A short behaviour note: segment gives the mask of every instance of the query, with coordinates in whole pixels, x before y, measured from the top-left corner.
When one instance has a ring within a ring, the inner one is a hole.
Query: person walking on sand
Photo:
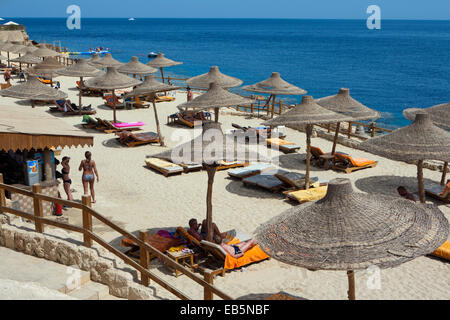
[[[82,180],[84,191],[84,195],[88,195],[88,185],[90,190],[92,201],[92,203],[95,203],[95,196],[94,187],[95,177],[96,175],[97,179],[97,182],[99,182],[99,177],[96,166],[95,161],[91,159],[92,155],[91,152],[87,151],[85,153],[85,158],[87,159],[82,160],[79,167],[79,171],[83,170],[82,176]]]
[[[193,100],[193,92],[192,92],[190,87],[188,85],[187,90],[187,99],[188,103],[189,101]]]
[[[64,156],[62,159],[61,163],[62,167],[62,177],[64,190],[66,194],[69,201],[73,201],[73,197],[70,189],[72,181],[69,176],[70,170],[70,164],[69,166],[70,157]]]

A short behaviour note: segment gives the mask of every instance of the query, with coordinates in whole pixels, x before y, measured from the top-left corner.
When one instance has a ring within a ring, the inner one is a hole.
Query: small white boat
[[[136,19],[132,18],[127,19],[130,21],[134,21]]]

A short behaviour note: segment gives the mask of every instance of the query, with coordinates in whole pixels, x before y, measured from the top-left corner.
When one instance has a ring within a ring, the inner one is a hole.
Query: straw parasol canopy
[[[362,120],[375,119],[380,118],[380,113],[377,111],[369,108],[356,100],[350,96],[350,90],[346,88],[341,88],[338,94],[318,99],[317,98],[315,102],[319,105],[327,109],[335,112],[341,114],[347,115],[352,117],[354,121]],[[338,122],[336,128],[334,140],[331,154],[333,155],[335,153],[336,147],[340,126],[340,122]]]
[[[28,99],[32,100],[32,107],[34,107],[33,100],[55,100],[64,99],[69,96],[64,92],[47,86],[43,84],[34,76],[29,76],[27,82],[19,84],[0,91],[1,96],[16,98],[21,99]]]
[[[159,68],[161,73],[162,81],[164,84],[164,77],[163,68],[165,67],[169,67],[179,65],[183,62],[179,62],[166,58],[163,53],[158,53],[157,57],[154,59],[148,62],[147,65],[155,68]]]
[[[61,56],[61,54],[53,50],[49,49],[44,45],[40,45],[39,48],[34,51],[33,52],[35,56],[40,57],[57,57]]]
[[[347,121],[351,120],[352,117],[336,113],[330,110],[326,109],[315,103],[312,96],[303,96],[301,103],[297,105],[292,109],[284,113],[273,119],[271,119],[263,123],[263,125],[273,126],[284,125],[306,125],[306,142],[307,146],[306,163],[306,174],[305,181],[307,190],[309,187],[310,161],[310,148],[312,131],[314,123],[329,123]]]
[[[202,133],[191,141],[181,144],[174,148],[152,156],[158,158],[170,161],[174,163],[194,164],[203,163],[206,169],[208,176],[207,203],[207,228],[208,232],[207,237],[208,241],[212,241],[213,236],[212,223],[212,190],[216,168],[220,161],[243,161],[247,162],[254,161],[261,161],[268,162],[268,159],[260,155],[255,148],[251,148],[249,143],[240,143],[235,141],[236,136],[223,134],[220,123],[214,122],[204,122],[203,125]]]
[[[216,83],[210,83],[208,91],[199,96],[192,100],[182,104],[178,106],[178,109],[186,109],[191,108],[194,110],[201,110],[213,107],[215,110],[215,122],[218,122],[219,114],[219,108],[225,107],[229,107],[239,105],[245,105],[250,104],[252,100],[232,93],[227,90],[222,88]]]
[[[0,54],[0,61],[3,60],[7,60],[7,57],[4,56]]]
[[[121,73],[137,75],[146,75],[157,72],[157,69],[154,68],[144,64],[140,62],[139,61],[137,56],[133,56],[129,62],[125,64],[124,64],[117,68],[117,71]]]
[[[90,60],[90,64],[93,64],[100,67],[104,68],[111,67],[115,67],[117,68],[123,65],[123,64],[112,57],[111,53],[106,53],[103,58],[101,58],[94,60],[95,56]]]
[[[209,72],[204,74],[193,77],[186,80],[187,86],[194,87],[200,89],[209,89],[210,83],[217,83],[220,87],[225,88],[229,88],[236,87],[241,85],[243,81],[237,78],[226,75],[220,72],[219,68],[216,66],[212,66]]]
[[[436,126],[440,127],[445,130],[450,130],[450,101],[449,103],[445,103],[422,109],[423,108],[410,108],[403,110],[403,114],[405,118],[414,122],[416,114],[425,111],[430,115],[431,120]]]
[[[146,75],[144,82],[139,85],[131,92],[125,95],[125,97],[128,97],[144,95],[150,95],[152,102],[155,116],[155,120],[157,128],[160,145],[164,147],[164,138],[161,133],[159,121],[156,106],[155,93],[159,92],[163,92],[180,89],[182,87],[177,87],[172,85],[166,84],[159,82],[155,79],[154,75]]]
[[[95,64],[101,60],[100,56],[98,54],[94,54],[91,58],[87,59],[86,58],[86,62],[92,65],[98,66]]]
[[[58,62],[56,58],[57,57],[45,57],[42,63],[37,64],[33,67],[26,70],[27,73],[32,75],[43,76],[49,77],[51,81],[53,79],[52,78],[58,75],[57,71],[65,68],[65,66]],[[34,56],[34,51],[33,54]]]
[[[104,89],[108,90],[112,90],[113,102],[115,94],[113,90],[131,87],[136,86],[142,82],[138,80],[117,72],[116,67],[107,67],[107,71],[106,74],[96,77],[90,79],[85,82],[85,86],[91,88]],[[116,110],[114,102],[113,110],[114,122],[118,121],[116,120]]]
[[[242,89],[248,91],[260,93],[270,94],[270,96],[266,103],[267,107],[270,103],[271,98],[272,100],[272,112],[271,117],[273,118],[274,114],[275,104],[275,100],[277,95],[302,95],[307,93],[307,91],[299,87],[293,85],[281,78],[280,73],[276,72],[273,72],[270,78],[258,83],[251,85],[244,86]],[[269,109],[266,110],[269,112]]]
[[[38,64],[42,62],[43,62],[41,58],[35,56],[32,52],[29,52],[21,56],[14,59],[11,59],[12,62],[16,62],[30,64]]]
[[[375,265],[381,268],[394,267],[418,257],[431,253],[445,242],[448,236],[448,221],[436,206],[417,204],[405,199],[378,194],[355,193],[349,179],[338,178],[329,181],[326,197],[314,203],[295,207],[284,212],[257,228],[256,237],[261,248],[273,258],[288,264],[316,270],[349,270],[349,282],[350,286],[349,297],[354,299],[354,285],[353,270],[362,269]]]
[[[8,67],[10,67],[10,58],[9,56],[11,51],[9,50],[14,49],[15,45],[10,42],[3,43],[5,44],[0,45],[0,51],[4,51],[7,52]]]
[[[80,77],[79,96],[79,113],[81,116],[82,104],[82,97],[83,77],[94,77],[103,74],[103,72],[96,68],[90,65],[84,60],[80,59],[77,63],[71,65],[62,70],[58,70],[57,73],[64,76],[75,77]]]
[[[9,52],[16,53],[23,53],[23,50],[27,48],[26,46],[19,44],[15,44],[17,45],[10,46],[8,49]]]
[[[417,165],[418,169],[418,181],[420,198],[421,202],[425,203],[425,196],[423,182],[423,160],[439,160],[447,162],[450,160],[450,133],[438,127],[433,124],[428,113],[422,111],[421,113],[417,113],[415,120],[411,125],[398,129],[391,133],[367,140],[360,144],[361,149],[387,158],[399,161],[418,161]]]

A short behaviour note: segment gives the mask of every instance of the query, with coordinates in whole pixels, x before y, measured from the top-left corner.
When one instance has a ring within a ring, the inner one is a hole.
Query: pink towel
[[[130,127],[142,126],[146,124],[143,122],[124,122],[122,123],[113,123],[114,126],[119,128]]]

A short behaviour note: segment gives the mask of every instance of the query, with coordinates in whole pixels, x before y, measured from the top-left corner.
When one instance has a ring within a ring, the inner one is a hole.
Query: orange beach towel
[[[257,245],[245,252],[243,256],[237,259],[228,254],[226,256],[224,268],[230,270],[244,266],[254,262],[261,261],[270,257]],[[235,238],[228,242],[229,245],[240,243],[240,239]]]
[[[432,255],[440,257],[445,259],[450,260],[450,242],[448,241],[446,241],[446,242],[432,253]]]
[[[356,167],[360,167],[365,166],[371,164],[375,162],[375,160],[372,160],[364,158],[353,158],[349,155],[338,153],[335,154],[340,156],[339,157],[348,159],[351,163],[352,165]]]

